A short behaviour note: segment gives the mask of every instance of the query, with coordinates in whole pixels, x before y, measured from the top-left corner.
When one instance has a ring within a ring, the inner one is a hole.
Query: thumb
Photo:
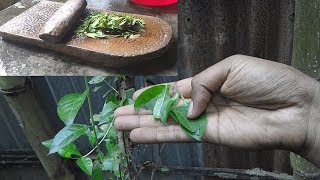
[[[195,118],[199,117],[206,109],[210,101],[212,96],[216,91],[220,89],[220,88],[226,80],[229,73],[230,65],[226,60],[224,60],[210,67],[194,77],[193,78],[191,82],[192,90],[191,102],[189,108],[188,114],[188,118],[194,119]]]

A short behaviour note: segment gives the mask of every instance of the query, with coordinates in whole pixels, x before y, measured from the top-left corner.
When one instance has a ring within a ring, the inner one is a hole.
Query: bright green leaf
[[[160,119],[161,117],[161,112],[164,107],[165,109],[164,103],[168,100],[170,99],[169,90],[169,85],[166,85],[164,89],[162,91],[157,97],[153,110],[153,117],[157,119]]]
[[[96,76],[92,77],[88,83],[89,84],[98,84],[102,82],[106,77],[104,76]]]
[[[204,113],[199,117],[197,119],[191,120],[187,118],[188,109],[189,107],[189,103],[185,103],[184,105],[173,108],[170,114],[181,126],[186,134],[198,141],[201,141],[203,136],[205,132],[207,121],[206,114]]]
[[[169,99],[166,99],[162,106],[161,111],[160,119],[163,124],[166,124],[168,117],[168,116],[170,112],[172,107],[174,107],[177,103],[179,99],[179,94],[177,93],[175,93],[175,95]]]
[[[143,91],[137,98],[134,104],[135,111],[136,110],[145,109],[149,110],[153,110],[155,104],[157,99],[157,97],[166,87],[166,85],[157,85]]]
[[[100,162],[97,160],[95,162],[94,160],[92,174],[92,179],[95,180],[102,180],[103,178],[102,170],[102,166]]]
[[[82,170],[82,171],[91,176],[92,176],[93,165],[92,160],[88,157],[82,157],[78,159],[77,159],[76,163]]]
[[[65,158],[71,158],[72,154],[73,155],[81,156],[81,154],[78,149],[74,143],[70,143],[69,145],[65,146],[65,147],[60,149],[58,152],[59,155]],[[47,140],[41,143],[44,145],[44,146],[50,149],[53,139],[48,139],[50,140]]]
[[[84,135],[86,131],[88,128],[88,126],[80,124],[70,124],[72,125],[68,125],[58,132],[56,135],[53,139],[50,149],[49,154],[51,154],[57,152],[61,149],[67,146],[78,138],[82,135]]]
[[[84,102],[88,93],[88,91],[84,91],[82,94],[78,93],[75,93],[66,95],[59,100],[58,105],[57,111],[58,115],[63,122],[67,125],[68,125],[72,124],[77,114]]]

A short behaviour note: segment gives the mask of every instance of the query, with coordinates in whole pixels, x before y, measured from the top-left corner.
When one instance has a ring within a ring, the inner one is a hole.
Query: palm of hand
[[[309,93],[297,79],[299,79],[300,72],[294,72],[295,70],[281,67],[267,68],[267,65],[262,66],[260,61],[258,66],[255,62],[243,63],[239,66],[235,67],[221,87],[219,94],[215,94],[211,99],[206,110],[208,119],[207,130],[205,136],[206,141],[230,146],[250,148],[272,148],[277,147],[282,148],[299,149],[304,143],[307,132],[307,128],[310,105],[307,103],[311,98]]]
[[[206,111],[208,120],[207,128],[204,139],[205,141],[234,147],[255,148],[259,148],[261,149],[278,147],[281,148],[288,147],[297,148],[299,147],[291,147],[303,143],[305,134],[297,134],[297,132],[304,132],[300,130],[306,128],[304,120],[305,113],[296,107],[289,107],[282,109],[270,110],[246,106],[235,101],[227,99],[217,94],[211,100]],[[291,121],[292,117],[295,117],[296,121]],[[283,137],[291,138],[289,139],[283,139]]]

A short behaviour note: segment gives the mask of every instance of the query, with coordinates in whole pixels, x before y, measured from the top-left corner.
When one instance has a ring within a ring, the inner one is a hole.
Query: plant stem
[[[87,92],[88,90],[87,98],[89,109],[90,114],[90,118],[91,126],[93,127],[93,131],[95,139],[95,145],[97,145],[97,141],[98,141],[96,129],[94,123],[93,115],[92,110],[92,106],[90,96],[90,91],[88,83],[88,79],[87,76],[84,76],[85,85],[86,89]]]
[[[120,93],[114,88],[114,87],[109,84],[111,83],[108,83],[105,79],[104,81],[112,90],[118,94]]]
[[[92,153],[95,149],[99,147],[99,146],[107,136],[110,130],[113,125],[113,123],[115,119],[113,119],[113,120],[109,126],[105,134],[98,144],[90,151],[85,155],[82,157],[86,157]]]

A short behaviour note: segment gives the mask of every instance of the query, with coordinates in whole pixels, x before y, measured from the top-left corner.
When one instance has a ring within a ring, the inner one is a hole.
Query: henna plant
[[[64,158],[76,159],[76,163],[81,169],[81,170],[90,176],[95,180],[99,180],[103,179],[103,171],[112,172],[116,177],[120,177],[122,179],[128,179],[127,164],[124,155],[119,146],[117,136],[117,132],[113,125],[114,119],[113,115],[116,108],[125,105],[132,104],[133,102],[131,98],[134,90],[130,89],[125,92],[125,96],[119,100],[116,94],[119,92],[113,87],[117,78],[113,76],[114,82],[108,82],[109,77],[94,76],[88,83],[87,77],[84,77],[85,85],[86,89],[81,93],[74,93],[63,96],[58,103],[57,112],[60,119],[64,122],[66,126],[58,132],[54,138],[41,143],[49,149],[49,154],[57,153]],[[88,85],[95,86],[93,92],[97,91],[101,88],[104,81],[111,89],[111,91],[107,91],[103,96],[106,100],[101,112],[97,114],[93,114],[92,108],[92,104],[90,96],[90,89]],[[87,100],[90,116],[90,125],[74,123],[76,116],[83,105],[86,99]],[[79,151],[74,141],[78,139],[81,136],[86,136],[92,149],[84,155]],[[97,154],[96,159],[89,155],[93,153]]]
[[[119,100],[116,95],[118,92],[113,85],[115,81],[111,83],[105,80],[109,77],[94,76],[88,83],[87,77],[84,77],[86,89],[81,93],[74,93],[63,96],[59,101],[57,111],[59,118],[64,122],[66,126],[58,132],[54,138],[41,143],[49,149],[49,154],[56,153],[65,158],[71,158],[76,160],[76,164],[87,174],[95,180],[103,179],[103,171],[111,172],[116,176],[122,179],[128,179],[130,174],[127,173],[127,164],[125,157],[118,143],[117,132],[113,125],[114,121],[114,112],[116,108],[126,105],[133,104],[136,111],[143,109],[152,110],[154,118],[161,121],[165,126],[169,115],[181,126],[185,133],[197,141],[201,141],[205,131],[207,120],[205,113],[195,120],[191,120],[187,118],[189,103],[183,99],[183,104],[179,106],[177,104],[180,96],[177,92],[171,97],[169,93],[170,85],[160,85],[154,86],[146,90],[139,95],[134,103],[132,99],[133,89],[126,90],[123,98]],[[101,112],[98,114],[93,114],[89,85],[95,85],[93,92],[98,91],[101,87],[102,82],[106,83],[111,89],[103,95],[106,100]],[[77,114],[84,103],[87,100],[90,116],[90,125],[73,123]],[[78,150],[74,142],[81,136],[86,136],[92,149],[84,155]],[[97,155],[95,159],[90,156],[94,151]]]

